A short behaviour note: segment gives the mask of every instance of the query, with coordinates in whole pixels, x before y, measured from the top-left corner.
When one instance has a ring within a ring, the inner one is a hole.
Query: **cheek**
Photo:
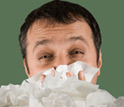
[[[28,57],[28,64],[30,75],[29,73],[30,77],[31,77],[37,74],[46,70],[53,67],[50,66],[48,64],[47,66],[43,66],[39,63],[38,62],[36,58],[35,58],[30,54]]]
[[[96,50],[93,48],[92,48],[88,50],[86,54],[86,58],[87,64],[88,64],[94,67],[97,67],[97,57]]]
[[[35,75],[48,69],[48,68],[40,66],[38,66],[38,65],[34,63],[29,65],[29,71],[30,69],[29,73],[30,71],[30,76],[34,76]]]
[[[31,77],[37,74],[42,71],[37,65],[36,58],[35,59],[30,49],[28,47],[27,52],[27,62],[30,74],[29,72],[29,76]]]
[[[96,84],[97,82],[98,73],[96,73],[91,82],[91,83]]]

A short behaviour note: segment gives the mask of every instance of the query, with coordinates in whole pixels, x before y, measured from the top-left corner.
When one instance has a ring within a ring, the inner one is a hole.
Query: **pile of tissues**
[[[124,97],[120,97],[117,99],[107,92],[107,91],[99,89],[99,86],[97,85],[92,84],[91,81],[93,77],[98,71],[100,69],[92,67],[83,62],[79,61],[76,62],[70,65],[61,65],[56,69],[54,77],[50,75],[53,68],[44,71],[28,79],[23,81],[21,85],[16,85],[10,84],[7,86],[1,86],[0,91],[0,107],[124,107]],[[78,73],[83,70],[85,77],[86,81],[82,81],[78,79]],[[74,72],[74,76],[67,78],[65,73],[70,71]],[[40,78],[42,74],[47,76],[42,84]]]

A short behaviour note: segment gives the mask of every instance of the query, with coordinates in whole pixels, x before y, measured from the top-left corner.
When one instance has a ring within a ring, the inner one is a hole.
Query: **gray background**
[[[103,44],[102,43],[103,64],[101,71],[101,75],[98,79],[98,85],[99,83],[101,89],[104,89],[110,92],[113,96],[118,97],[124,95],[124,47],[123,49],[124,44],[123,39],[124,41],[124,20],[123,22],[124,16],[124,1],[122,0],[92,0],[67,0],[69,1],[77,3],[83,6],[89,10],[95,17],[98,22],[101,29]],[[24,21],[25,18],[29,12],[50,0],[1,0],[0,3],[0,85],[7,85],[11,83],[14,84],[20,84],[23,80],[27,78],[26,74],[25,74],[23,65],[22,58],[19,45],[18,38],[20,27]]]

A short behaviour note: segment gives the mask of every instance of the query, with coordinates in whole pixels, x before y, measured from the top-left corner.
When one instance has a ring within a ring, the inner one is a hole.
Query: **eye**
[[[39,59],[44,59],[50,57],[46,55],[43,56]]]
[[[70,55],[80,54],[84,54],[84,52],[76,50],[74,50],[70,52]]]
[[[82,52],[80,51],[74,51],[73,54],[82,54]]]
[[[53,57],[53,55],[51,54],[45,54],[47,55],[43,55],[39,57],[39,60],[52,59]]]
[[[74,49],[69,53],[71,57],[73,57],[78,58],[83,56],[84,54],[83,50],[79,49]]]

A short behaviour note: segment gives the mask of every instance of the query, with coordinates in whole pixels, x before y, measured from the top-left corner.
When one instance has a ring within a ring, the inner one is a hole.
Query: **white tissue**
[[[53,68],[51,68],[42,72],[41,72],[35,76],[28,79],[27,81],[35,85],[38,84],[39,86],[42,85],[41,82],[41,75],[45,75],[46,76],[44,81],[43,84],[44,87],[53,88],[60,87],[67,78],[66,73],[70,71],[72,71],[75,77],[78,79],[78,73],[81,71],[83,71],[85,76],[85,81],[90,82],[91,82],[91,81],[94,76],[98,71],[100,69],[92,67],[85,63],[81,61],[77,61],[69,65],[59,65],[56,69],[56,70]],[[54,77],[50,75],[52,74],[50,73],[54,70],[55,71],[55,75]],[[58,79],[58,81],[55,80]],[[50,80],[52,79],[53,81]],[[55,85],[52,85],[53,84]]]
[[[73,72],[78,79],[78,73],[81,71],[83,71],[85,76],[86,81],[91,82],[91,81],[96,73],[99,71],[99,68],[95,68],[91,66],[90,66],[87,64],[81,61],[78,61],[68,66],[68,70]]]
[[[92,76],[96,73],[98,69],[87,66],[87,64],[81,62],[77,62],[67,66],[68,65],[63,65],[59,66],[55,72],[55,77],[54,77],[50,75],[52,70],[55,70],[52,68],[50,69],[40,73],[28,79],[23,81],[21,85],[13,85],[11,84],[7,86],[1,86],[0,91],[0,107],[124,107],[124,97],[121,97],[116,100],[112,95],[107,92],[108,91],[98,89],[99,86],[86,81],[77,80],[79,79],[76,77],[78,74],[77,72],[81,70],[82,70],[88,75],[90,74],[90,79],[88,81],[92,79]],[[75,75],[67,79],[66,79],[64,71],[66,72],[70,71],[71,69]],[[43,83],[42,85],[41,83],[40,76],[43,74],[47,76],[46,77]],[[93,69],[94,73],[93,74],[88,73],[91,72],[92,72]],[[76,67],[77,63],[79,65],[77,69]],[[61,77],[62,75],[64,79],[59,78]]]
[[[92,67],[85,63],[81,61],[77,61],[69,65],[59,65],[56,69],[56,70],[53,68],[51,68],[42,72],[41,72],[33,77],[29,78],[27,81],[35,85],[36,85],[36,84],[40,86],[42,85],[41,82],[41,75],[45,75],[46,76],[44,81],[43,86],[51,88],[58,87],[62,85],[65,80],[67,80],[67,78],[66,73],[70,71],[72,71],[75,77],[78,79],[78,73],[81,71],[83,71],[85,76],[85,81],[90,82],[91,82],[91,81],[94,76],[98,71],[100,69]],[[55,71],[55,75],[54,77],[50,75],[52,74],[50,73],[54,70]],[[60,81],[56,81],[57,78]],[[49,81],[52,79],[54,81]],[[54,83],[54,85],[50,85],[52,84]]]
[[[96,73],[98,72],[99,68],[95,68],[91,66],[90,66],[87,64],[81,61],[76,61],[78,62],[75,62],[69,65],[59,65],[56,69],[56,70],[53,68],[51,68],[45,71],[40,73],[40,74],[47,75],[45,76],[51,75],[52,70],[54,70],[56,75],[57,74],[59,73],[60,74],[56,76],[58,76],[62,79],[64,80],[68,80],[67,79],[66,73],[70,71],[72,71],[75,77],[76,76],[78,79],[78,73],[81,71],[83,71],[85,76],[86,81],[85,79],[85,81],[91,82],[91,81]],[[38,75],[32,78],[31,81],[29,78],[30,82],[33,81],[38,82],[38,81],[40,77],[39,73]]]

